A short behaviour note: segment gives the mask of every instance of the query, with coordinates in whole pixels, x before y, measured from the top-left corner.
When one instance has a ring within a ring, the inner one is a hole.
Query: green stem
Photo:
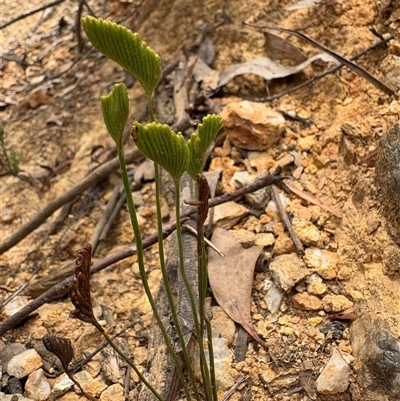
[[[210,364],[210,369],[211,383],[213,399],[214,401],[218,401],[217,389],[216,384],[214,357],[213,345],[212,338],[212,330],[210,321],[207,316],[206,318],[205,316],[205,322],[207,330],[208,347]]]
[[[161,271],[169,304],[171,309],[171,313],[176,330],[181,344],[183,356],[188,369],[190,378],[196,399],[200,401],[200,396],[196,384],[195,376],[192,368],[188,350],[187,349],[184,338],[179,321],[170,285],[165,263],[163,243],[163,233],[162,218],[160,198],[160,184],[159,167],[157,163],[154,163],[155,174],[156,192],[157,225],[160,263]],[[190,401],[191,397],[187,388],[180,363],[176,368],[183,386],[187,400]]]
[[[121,173],[131,222],[135,237],[137,251],[139,270],[140,275],[145,292],[147,296],[156,320],[162,334],[167,347],[179,372],[179,368],[180,364],[173,346],[164,325],[158,312],[157,307],[149,286],[145,270],[142,238],[137,218],[136,211],[131,192],[129,179],[126,166],[124,154],[122,146],[117,146],[119,161],[120,161]],[[190,400],[189,396],[188,400]],[[183,380],[183,373],[182,378]]]
[[[182,348],[183,355],[188,369],[191,369],[191,365],[187,349],[179,322],[172,293],[166,268],[165,261],[163,241],[164,241],[163,234],[161,206],[160,198],[161,199],[160,186],[161,188],[159,165],[154,161],[156,192],[156,204],[157,222],[158,244],[159,250],[160,266],[168,300],[171,310],[173,320]],[[181,364],[177,362],[177,356],[174,349],[175,356],[174,360],[176,368],[184,390],[187,401],[191,401],[191,397],[187,387]],[[151,122],[155,121],[151,97],[151,95],[147,97],[148,107]],[[196,399],[200,400],[199,395],[194,378],[194,376],[190,375],[192,386],[195,392]]]
[[[108,332],[103,331],[102,333],[106,340],[111,346],[119,355],[122,358],[132,367],[140,379],[144,384],[145,386],[149,388],[149,389],[159,401],[165,401],[162,397],[150,383],[149,383],[138,369],[132,360],[126,356],[124,352],[115,344],[111,338],[107,333]]]
[[[193,316],[194,322],[194,326],[199,348],[200,360],[200,364],[206,396],[206,400],[212,400],[210,390],[211,392],[211,385],[208,366],[205,356],[203,338],[201,335],[202,330],[200,329],[199,320],[197,312],[197,308],[193,292],[185,271],[183,249],[182,230],[180,224],[177,224],[176,230],[177,234],[179,253],[179,262],[180,272],[189,296]],[[178,223],[180,220],[180,203],[179,180],[174,180],[175,188],[175,198],[176,220]],[[204,305],[199,305],[199,309],[204,308]]]
[[[212,337],[212,330],[210,321],[204,312],[205,304],[205,300],[207,291],[208,283],[207,264],[205,243],[204,238],[204,232],[202,227],[199,229],[201,237],[200,236],[201,244],[201,254],[199,258],[199,269],[201,270],[203,282],[202,284],[203,298],[203,317],[206,327],[208,343],[208,347],[210,366],[211,385],[213,398],[214,401],[218,401],[218,398],[216,385],[215,370],[214,357]]]
[[[152,104],[152,98],[151,94],[149,95],[147,95],[147,103],[150,116],[150,121],[153,122],[155,121],[154,112]]]

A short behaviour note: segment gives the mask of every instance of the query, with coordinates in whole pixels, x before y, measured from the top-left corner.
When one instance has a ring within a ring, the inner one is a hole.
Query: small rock
[[[278,214],[278,209],[276,204],[274,200],[271,200],[267,205],[265,212],[267,215],[271,215]],[[288,208],[287,207],[291,202],[289,198],[285,195],[282,192],[281,194],[280,192],[279,197],[284,209]]]
[[[29,349],[24,352],[13,357],[9,362],[7,368],[7,372],[10,376],[14,376],[18,378],[23,378],[29,375],[29,374],[42,367],[43,362],[40,356],[35,349]]]
[[[228,346],[227,340],[225,338],[221,338],[213,337],[213,343],[214,361],[216,376],[216,381],[217,391],[225,391],[229,389],[234,383],[234,379],[229,372],[230,371],[233,358],[233,356]],[[194,358],[195,365],[194,363],[195,372],[197,377],[201,377],[199,358],[199,354],[198,345],[196,347]],[[204,341],[205,356],[208,363],[209,361],[209,355],[207,347],[207,343],[208,342]]]
[[[214,209],[214,213],[213,224],[226,229],[231,228],[239,221],[248,214],[248,210],[243,206],[235,202],[231,201],[217,206]],[[205,224],[209,223],[207,218],[207,220]]]
[[[367,315],[359,319],[352,324],[350,334],[353,353],[356,358],[354,366],[357,372],[357,380],[365,391],[369,399],[374,400],[381,400],[396,401],[400,399],[400,343],[391,332],[389,325],[383,318],[371,315]]]
[[[255,241],[255,234],[251,231],[244,229],[233,230],[229,230],[229,232],[243,245],[247,247],[250,247],[254,245]]]
[[[145,203],[143,199],[143,197],[141,191],[134,191],[132,192],[132,196],[135,206],[135,207],[139,207],[144,205]]]
[[[316,388],[319,393],[324,394],[335,394],[345,392],[349,384],[350,367],[342,358],[339,352],[335,348],[331,357],[328,363],[323,370],[316,381]]]
[[[58,397],[57,401],[87,401],[86,397],[82,397],[78,394],[74,392],[67,392],[59,398]]]
[[[306,280],[307,288],[307,292],[312,295],[323,295],[327,290],[327,286],[319,275],[315,273],[314,273],[307,279]]]
[[[226,339],[228,345],[232,344],[234,337],[236,329],[235,324],[231,318],[226,314],[222,308],[218,306],[211,307],[212,313],[212,321],[211,319],[212,333],[213,337],[220,338],[220,337]]]
[[[262,381],[266,383],[270,383],[276,376],[276,374],[268,364],[266,364],[263,368],[261,374],[260,372],[260,377]]]
[[[25,397],[21,394],[6,394],[2,392],[0,392],[0,400],[3,401],[35,401],[33,400]]]
[[[123,401],[125,400],[124,391],[123,387],[119,384],[113,384],[105,390],[102,393],[100,397],[100,401]]]
[[[299,138],[297,142],[297,148],[301,151],[309,151],[312,147],[314,143],[315,139],[315,136],[310,135],[306,137]]]
[[[326,295],[322,300],[323,307],[326,312],[338,312],[343,311],[350,308],[354,306],[353,302],[352,302],[347,298],[343,295]]]
[[[102,363],[98,361],[92,360],[86,364],[86,369],[90,374],[93,378],[97,377],[100,372],[102,369]],[[104,362],[106,361],[101,361]],[[88,352],[90,352],[89,350]]]
[[[274,169],[280,166],[280,167],[284,167],[289,165],[294,162],[294,158],[291,154],[287,153],[282,157],[278,159],[274,165]]]
[[[103,382],[99,379],[95,379],[86,371],[81,371],[74,375],[74,377],[79,383],[85,392],[97,398],[108,386]],[[74,387],[75,391],[80,392],[76,385]]]
[[[245,195],[245,198],[251,207],[255,209],[263,209],[266,205],[269,200],[269,196],[267,191],[266,192],[265,188],[259,190]],[[235,172],[230,182],[230,185],[238,189],[246,185],[252,184],[260,175],[251,175],[246,171],[239,171]]]
[[[145,159],[135,170],[134,175],[134,179],[135,183],[146,182],[153,181],[155,178],[154,167],[154,163],[153,161],[149,159]]]
[[[5,207],[1,209],[0,216],[1,216],[0,218],[2,222],[7,224],[12,222],[14,219],[16,215],[16,213],[13,209],[8,207]]]
[[[6,304],[2,310],[2,315],[7,318],[10,317],[16,313],[20,310],[27,304],[29,303],[29,297],[25,296],[17,296],[12,300],[8,303]]]
[[[56,399],[57,398],[68,391],[74,384],[71,380],[66,374],[67,373],[62,373],[56,380],[53,387],[52,392],[52,393]]]
[[[10,394],[22,394],[23,390],[21,380],[13,376],[10,377],[6,374],[2,380],[2,383],[5,383],[7,388],[7,392]]]
[[[277,288],[277,286],[270,280],[266,280],[265,283],[265,287],[267,290],[264,300],[269,310],[272,314],[278,312],[283,298],[283,292]]]
[[[269,268],[272,273],[275,282],[286,292],[296,285],[295,284],[301,280],[309,274],[309,272],[304,263],[295,253],[290,254],[277,256],[270,264]]]
[[[147,347],[136,347],[134,350],[133,354],[134,356],[134,361],[136,365],[145,365],[147,361],[148,357],[148,351]]]
[[[251,167],[256,168],[258,172],[263,172],[268,171],[273,167],[275,166],[275,159],[270,155],[266,152],[261,152],[251,151],[249,152],[248,153],[248,157],[250,164]]]
[[[296,251],[295,245],[290,237],[287,233],[281,233],[276,240],[274,246],[274,254],[277,255],[282,255],[292,253]]]
[[[275,236],[271,233],[261,233],[255,235],[255,245],[264,247],[273,245],[275,241]]]
[[[25,389],[26,395],[30,398],[34,399],[36,401],[46,401],[49,399],[51,392],[51,387],[46,377],[45,377],[43,369],[38,369],[30,374],[25,384]]]
[[[314,247],[310,247],[305,250],[304,260],[307,266],[314,269],[318,275],[327,280],[333,280],[337,275],[337,271],[338,257],[336,253],[325,250],[323,250]]]
[[[292,298],[293,303],[296,308],[302,310],[318,310],[322,309],[322,302],[317,296],[308,294],[309,293],[297,293],[299,294],[295,294]]]
[[[213,342],[214,360],[216,376],[216,385],[218,391],[225,391],[229,389],[234,383],[234,379],[229,373],[231,366],[233,358],[232,354],[228,346],[226,339],[222,338],[217,338],[213,337]],[[206,352],[206,358],[208,361],[208,352]]]
[[[0,359],[2,367],[2,372],[6,372],[7,371],[7,367],[9,362],[13,357],[26,351],[26,348],[24,344],[12,342],[8,342],[1,351],[0,354]],[[3,342],[2,347],[4,344]]]
[[[322,235],[319,229],[310,221],[308,219],[295,216],[292,221],[292,227],[296,234],[303,243],[307,245],[318,245],[321,241]]]
[[[246,101],[234,102],[227,105],[221,113],[224,123],[224,128],[227,133],[227,139],[235,146],[239,148],[251,150],[268,150],[280,140],[285,130],[285,120],[282,115],[264,104]]]

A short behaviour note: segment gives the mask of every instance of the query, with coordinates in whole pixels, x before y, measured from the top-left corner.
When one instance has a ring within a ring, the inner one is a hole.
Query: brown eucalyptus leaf
[[[291,192],[303,199],[324,209],[336,216],[336,217],[341,218],[343,217],[341,213],[340,213],[330,206],[325,204],[316,197],[310,193],[299,189],[292,185],[288,180],[284,180],[284,182]]]
[[[222,257],[210,248],[209,250],[208,269],[209,280],[212,291],[215,298],[218,303],[223,309],[235,322],[240,324],[259,344],[265,347],[265,344],[258,334],[252,322],[250,312],[251,296],[255,266],[258,258],[263,248],[260,246],[256,246],[246,249],[225,229],[217,227],[214,232],[211,240],[218,249],[227,256]]]
[[[335,57],[322,53],[314,56],[300,64],[293,66],[285,66],[274,61],[267,57],[263,57],[255,58],[243,63],[233,64],[227,67],[221,72],[218,86],[220,87],[224,86],[234,78],[237,76],[245,74],[254,74],[260,76],[268,81],[279,78],[284,78],[298,73],[302,71],[312,63],[317,60],[321,60],[325,62],[331,62],[337,64]]]
[[[306,55],[297,47],[291,43],[277,35],[275,35],[268,31],[263,31],[266,41],[268,51],[273,60],[279,60],[286,59],[291,60],[297,63],[301,63],[307,60]]]

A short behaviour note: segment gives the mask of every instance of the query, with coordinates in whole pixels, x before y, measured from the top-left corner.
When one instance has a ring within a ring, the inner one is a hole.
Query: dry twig
[[[280,197],[279,193],[274,185],[272,185],[271,188],[273,199],[277,206],[278,211],[285,226],[299,254],[304,254],[304,248],[301,242],[295,233],[290,222],[289,218],[283,205],[280,199]]]

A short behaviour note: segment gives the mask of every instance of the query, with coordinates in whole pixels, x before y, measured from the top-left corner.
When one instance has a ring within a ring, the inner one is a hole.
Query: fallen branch
[[[118,158],[114,158],[97,169],[88,176],[81,182],[59,197],[51,201],[32,219],[26,223],[15,233],[0,246],[0,255],[18,243],[43,223],[50,216],[58,209],[65,204],[73,200],[77,196],[89,188],[105,178],[119,167],[119,162]],[[126,162],[131,163],[142,154],[136,149],[126,152]]]
[[[71,276],[58,283],[37,298],[33,300],[19,311],[0,324],[0,337],[8,331],[24,320],[30,314],[44,304],[50,302],[66,292],[69,283],[75,280],[75,276]],[[267,186],[275,184],[288,192],[288,189],[282,180],[285,178],[278,175],[281,171],[277,171],[273,174],[266,174],[251,184],[243,187],[234,192],[225,194],[217,198],[209,200],[209,206],[212,207],[231,201],[244,195],[258,190]],[[117,262],[127,258],[135,254],[136,250],[136,245],[131,245],[113,254],[108,256],[96,263],[91,268],[92,275]],[[154,233],[143,240],[143,250],[158,242],[157,241],[157,233]],[[176,228],[176,222],[172,222],[163,226],[163,237],[165,238],[171,234]],[[197,212],[197,208],[193,207],[181,214],[181,222],[187,220],[187,218]]]

